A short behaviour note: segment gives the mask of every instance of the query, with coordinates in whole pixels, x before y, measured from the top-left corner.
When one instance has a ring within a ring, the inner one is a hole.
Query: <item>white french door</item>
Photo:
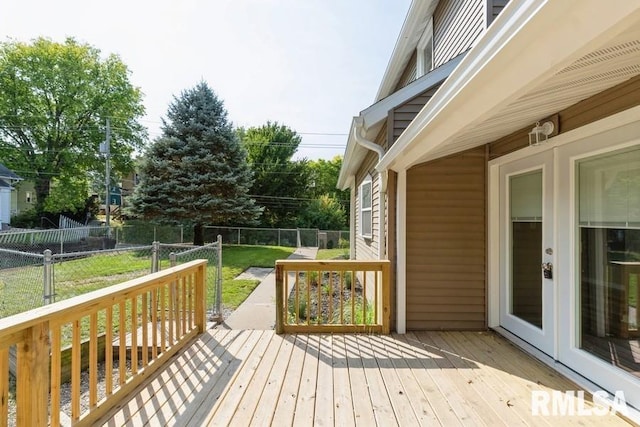
[[[554,201],[553,150],[548,150],[500,166],[499,180],[500,204],[500,308],[499,313],[501,326],[550,356],[554,354],[555,331],[554,318],[554,246]]]

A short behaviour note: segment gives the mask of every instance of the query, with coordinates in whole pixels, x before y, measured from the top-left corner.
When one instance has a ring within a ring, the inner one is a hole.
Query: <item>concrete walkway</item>
[[[221,324],[216,327],[219,328],[249,330],[273,330],[275,326],[276,311],[275,310],[275,268],[254,290],[240,306]],[[287,259],[315,259],[318,248],[313,247],[303,247],[298,249]]]

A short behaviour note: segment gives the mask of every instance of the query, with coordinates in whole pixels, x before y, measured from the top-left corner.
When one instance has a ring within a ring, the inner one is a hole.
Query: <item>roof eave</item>
[[[429,158],[429,154],[439,151],[461,129],[472,127],[486,119],[492,110],[523,94],[527,90],[560,70],[588,50],[589,45],[602,34],[613,32],[612,27],[637,20],[640,14],[640,6],[632,2],[617,3],[615,8],[602,9],[599,0],[565,0],[561,2],[533,0],[512,0],[429,102],[409,125],[377,165],[378,170],[392,169],[399,170],[406,169]],[[563,25],[557,25],[557,18],[571,16]],[[600,10],[604,13],[593,14],[593,10]],[[455,147],[447,147],[450,152]]]
[[[375,99],[376,102],[388,96],[392,93],[412,54],[415,49],[426,24],[426,18],[432,15],[435,8],[439,0],[413,0],[411,4],[386,69]]]

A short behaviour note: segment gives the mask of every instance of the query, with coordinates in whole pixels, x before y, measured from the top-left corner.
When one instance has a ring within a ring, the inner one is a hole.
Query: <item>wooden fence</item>
[[[15,346],[17,355],[17,371],[15,389],[16,415],[15,424],[19,426],[59,426],[61,422],[77,425],[91,425],[106,413],[194,337],[205,330],[205,282],[206,260],[197,260],[176,267],[0,320],[0,427],[8,424],[10,386],[8,365],[10,347]],[[72,344],[71,367],[71,402],[69,412],[61,412],[61,349],[68,340]],[[88,397],[81,397],[81,376],[82,342],[86,337],[89,342],[89,366]],[[105,380],[104,391],[98,391],[98,360],[99,356],[105,360],[101,373]],[[104,355],[99,355],[98,336],[105,334]],[[80,403],[85,403],[86,409],[82,411]]]
[[[340,333],[367,332],[388,334],[390,326],[390,262],[385,260],[357,261],[342,260],[330,261],[282,260],[276,262],[276,333]]]

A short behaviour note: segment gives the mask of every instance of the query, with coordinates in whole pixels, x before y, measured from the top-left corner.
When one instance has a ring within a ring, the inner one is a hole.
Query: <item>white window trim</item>
[[[359,233],[361,237],[368,239],[372,239],[373,229],[373,215],[372,211],[373,203],[373,190],[372,179],[370,175],[367,175],[360,185],[359,188],[359,217],[360,221]],[[370,188],[369,192],[370,196],[369,207],[364,209],[363,204],[363,189],[367,184]],[[364,228],[363,225],[364,221],[363,212],[368,212],[366,211],[370,212],[370,220],[369,229],[370,233],[368,234],[363,233]]]
[[[429,18],[427,25],[416,47],[417,53],[416,78],[418,78],[430,72],[433,68],[433,22],[432,18]],[[429,46],[431,53],[428,63],[424,53]]]

